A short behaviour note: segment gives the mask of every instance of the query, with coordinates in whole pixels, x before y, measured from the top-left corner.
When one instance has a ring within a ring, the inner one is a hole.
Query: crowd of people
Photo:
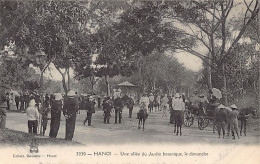
[[[95,113],[96,101],[92,95],[82,96],[78,96],[77,93],[72,90],[67,93],[66,97],[60,93],[52,94],[45,94],[42,104],[39,94],[33,91],[30,95],[28,92],[17,94],[17,101],[20,107],[19,109],[26,112],[28,119],[28,133],[37,134],[39,130],[39,121],[41,121],[42,126],[40,131],[45,135],[48,123],[50,119],[50,128],[49,137],[56,138],[59,130],[62,112],[66,119],[66,129],[65,140],[72,140],[74,134],[76,118],[80,110],[86,110],[87,115],[83,123],[85,125],[87,121],[88,126],[92,126],[92,114]],[[227,108],[218,102],[220,101],[212,94],[209,100],[202,94],[199,95],[195,93],[196,96],[194,100],[188,102],[184,94],[177,93],[171,96],[166,94],[162,95],[150,93],[151,94],[144,93],[138,102],[135,102],[132,97],[125,95],[124,96],[119,92],[110,97],[108,96],[104,97],[102,103],[100,97],[97,98],[97,106],[103,108],[104,124],[110,124],[111,113],[114,109],[115,119],[115,124],[122,122],[122,114],[124,106],[126,105],[129,111],[129,118],[132,118],[132,112],[135,104],[139,106],[143,105],[146,114],[154,112],[162,111],[162,117],[168,118],[168,114],[170,115],[168,123],[175,124],[174,133],[182,135],[182,131],[181,130],[184,118],[184,111],[186,107],[193,113],[200,115],[211,111],[205,111],[204,104],[210,104],[217,110],[221,111]],[[8,93],[2,93],[0,104],[0,127],[5,128],[6,112],[4,109],[10,110],[10,99],[16,98]],[[232,134],[238,134],[238,114],[236,105],[232,104],[230,107],[231,112],[230,119],[231,119],[230,123]],[[223,120],[225,112],[220,112],[215,116],[216,124],[219,134],[222,129],[224,133],[224,127],[226,120]],[[137,119],[140,117],[137,112]],[[192,106],[194,108],[188,108]],[[49,119],[49,113],[51,117]]]

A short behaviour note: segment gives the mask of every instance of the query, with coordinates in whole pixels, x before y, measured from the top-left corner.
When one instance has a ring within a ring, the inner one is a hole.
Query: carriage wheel
[[[205,128],[209,125],[210,119],[208,118],[204,118],[204,128]]]
[[[200,130],[203,130],[205,127],[205,119],[201,116],[199,116],[198,119],[198,126]]]
[[[190,127],[193,123],[194,118],[193,117],[190,111],[185,111],[184,114],[184,124],[186,127]]]

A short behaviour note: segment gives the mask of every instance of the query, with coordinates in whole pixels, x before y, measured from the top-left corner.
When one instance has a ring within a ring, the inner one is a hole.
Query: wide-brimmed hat
[[[29,102],[29,106],[31,106],[31,107],[36,105],[36,103],[34,99],[33,99]]]
[[[177,92],[175,95],[175,98],[179,98],[180,96],[179,92],[178,94]]]
[[[203,93],[198,96],[201,98],[205,97],[205,96]]]
[[[225,108],[229,111],[232,111],[232,108],[228,107]]]
[[[62,95],[60,94],[62,93],[56,93],[55,96],[55,100],[58,101],[63,99]]]
[[[70,90],[67,95],[67,96],[72,97],[76,96],[76,95],[75,91],[71,90]]]
[[[221,104],[217,107],[220,109],[222,108],[226,108],[227,107]]]
[[[237,109],[237,106],[234,104],[233,103],[230,107],[230,108],[235,109]]]

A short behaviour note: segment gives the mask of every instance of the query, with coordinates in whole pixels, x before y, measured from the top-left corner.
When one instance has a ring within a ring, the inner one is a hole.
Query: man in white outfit
[[[161,101],[161,104],[163,112],[163,117],[164,115],[167,119],[167,114],[168,100],[169,102],[167,95],[168,94],[165,94]]]
[[[149,102],[149,98],[148,98],[146,93],[144,93],[139,102],[139,104],[140,106],[143,102],[145,105],[145,109],[147,113]]]
[[[178,135],[179,131],[181,136],[182,135],[181,130],[181,126],[183,122],[183,112],[185,109],[185,105],[179,93],[176,93],[175,98],[174,102],[173,100],[173,106],[172,104],[174,111],[174,116],[175,114],[174,119],[175,120],[177,127],[177,131],[176,135]]]

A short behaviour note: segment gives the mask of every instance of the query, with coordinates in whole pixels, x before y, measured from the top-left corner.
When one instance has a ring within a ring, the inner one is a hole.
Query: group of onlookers
[[[25,110],[28,118],[28,129],[29,133],[37,134],[40,121],[42,121],[41,133],[45,135],[49,118],[49,112],[51,117],[49,137],[56,138],[60,127],[61,115],[62,111],[66,119],[66,129],[65,140],[72,140],[74,134],[76,118],[79,109],[83,109],[87,111],[87,116],[83,123],[84,125],[88,121],[88,126],[92,126],[92,114],[95,113],[95,105],[96,103],[94,97],[90,95],[81,97],[77,96],[77,93],[72,90],[65,96],[60,93],[52,94],[45,94],[42,104],[39,94],[36,92],[28,93],[30,92],[20,93],[19,97],[20,109]],[[162,97],[159,95],[147,94],[145,92],[138,102],[139,105],[144,104],[145,113],[152,112],[154,108],[162,111],[162,116],[167,117],[168,110],[170,113],[170,123],[177,125],[177,130],[176,135],[182,135],[181,126],[183,123],[183,113],[185,109],[185,102],[186,103],[184,94],[177,93],[173,96],[169,96],[165,93]],[[110,123],[111,112],[114,108],[115,118],[115,123],[122,123],[122,111],[124,106],[126,105],[129,111],[129,118],[131,118],[133,109],[135,103],[133,99],[129,96],[116,93],[111,97],[108,96],[103,99],[102,103],[104,114],[104,124]],[[205,114],[204,108],[202,108],[204,103],[213,104],[217,104],[213,108],[220,111],[218,115],[215,115],[217,129],[220,134],[220,129],[224,129],[223,119],[226,113],[220,109],[228,108],[219,103],[216,103],[217,99],[213,97],[208,101],[206,97],[202,94],[197,96],[197,100],[193,102],[193,106],[203,109],[196,112],[198,115]],[[0,128],[5,128],[6,116],[6,109],[10,108],[10,100],[13,100],[12,94],[6,93],[1,87],[0,94]],[[229,114],[231,120],[230,125],[234,137],[234,131],[238,136],[238,125],[237,120],[238,114],[236,105],[233,105],[229,108],[233,110]],[[101,107],[101,99],[99,96],[98,101],[98,107]],[[40,113],[42,117],[39,121]]]
[[[150,114],[153,110],[153,107],[157,107],[154,109],[158,108],[158,110],[162,110],[163,116],[167,117],[167,114],[169,110],[170,112],[170,123],[173,123],[175,120],[175,122],[180,129],[180,135],[182,134],[181,132],[181,128],[183,117],[183,112],[185,109],[185,96],[178,93],[177,92],[175,96],[167,96],[167,94],[164,94],[164,95],[161,99],[160,95],[156,95],[156,98],[153,97],[155,96],[151,93],[150,93],[148,98],[148,95],[145,93],[144,93],[139,102],[140,106],[142,104],[144,104],[144,108],[147,110],[145,112],[147,113],[149,108]],[[179,131],[177,127],[177,135],[179,134]]]
[[[28,118],[28,129],[29,133],[37,134],[37,130],[39,127],[38,124],[41,120],[42,126],[40,129],[44,136],[47,128],[49,117],[49,112],[51,115],[51,117],[49,137],[56,138],[59,130],[61,117],[61,115],[62,111],[66,119],[66,132],[65,139],[70,140],[72,140],[74,132],[75,126],[76,115],[78,108],[78,102],[75,91],[70,91],[65,98],[61,93],[51,94],[52,95],[45,94],[43,104],[41,104],[39,100],[37,102],[35,98],[36,97],[32,97],[29,103],[29,107],[26,109],[26,113]],[[39,115],[40,113],[42,117],[40,121],[39,119]]]
[[[18,93],[17,91],[10,91],[5,93],[5,98],[7,105],[7,110],[19,110],[23,111],[27,108],[28,108],[30,100],[33,97],[38,100],[40,99],[38,92],[29,92],[27,91]]]

